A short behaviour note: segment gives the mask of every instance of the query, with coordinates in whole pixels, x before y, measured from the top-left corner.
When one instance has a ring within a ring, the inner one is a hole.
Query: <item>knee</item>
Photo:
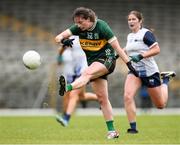
[[[127,104],[133,102],[133,96],[129,93],[125,93],[124,96],[124,102]]]
[[[162,109],[166,107],[166,102],[165,102],[162,100],[157,100],[153,101],[157,109]]]
[[[98,98],[98,101],[100,105],[106,104],[108,101],[108,97],[104,97],[104,95],[100,94],[96,94]]]
[[[156,105],[157,109],[164,109],[166,105],[167,104],[162,104],[164,103]]]
[[[163,109],[165,107],[161,106],[157,106],[157,109]]]

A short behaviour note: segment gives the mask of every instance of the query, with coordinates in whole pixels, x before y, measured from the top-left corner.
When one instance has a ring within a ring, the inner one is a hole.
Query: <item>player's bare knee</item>
[[[124,96],[124,101],[125,103],[129,103],[133,101],[133,99],[132,95],[128,94],[130,93],[125,93]]]
[[[103,95],[99,94],[100,95],[97,94],[99,104],[102,105],[105,103],[106,103],[106,99],[103,98]]]
[[[98,101],[101,107],[102,103],[103,105],[102,99],[98,99]]]
[[[157,106],[157,109],[163,109],[165,107],[161,106]]]
[[[156,106],[158,109],[162,109],[165,108],[166,104],[163,103],[161,104],[156,105]]]

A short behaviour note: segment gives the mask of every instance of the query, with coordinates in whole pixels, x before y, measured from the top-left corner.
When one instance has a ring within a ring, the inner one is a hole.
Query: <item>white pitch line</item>
[[[53,116],[57,114],[56,110],[52,109],[0,109],[0,116]],[[171,108],[159,109],[154,108],[150,109],[146,109],[148,110],[141,109],[137,109],[137,115],[180,115],[180,108]],[[102,115],[102,111],[100,109],[96,108],[88,108],[84,109],[80,108],[77,108],[75,113],[76,115],[85,116],[89,116],[93,115],[97,116]],[[116,115],[126,115],[125,109],[123,108],[113,108],[113,114]]]

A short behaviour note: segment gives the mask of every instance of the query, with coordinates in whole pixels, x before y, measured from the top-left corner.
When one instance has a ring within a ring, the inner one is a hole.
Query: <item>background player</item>
[[[153,103],[154,103],[157,108],[161,109],[165,107],[168,99],[168,83],[170,79],[171,78],[175,76],[175,72],[162,72],[161,74],[163,81],[161,85],[161,83],[159,71],[158,67],[153,57],[154,56],[160,53],[160,48],[155,38],[155,37],[151,31],[147,29],[142,27],[143,19],[143,17],[141,13],[137,11],[131,11],[128,16],[128,23],[129,27],[132,32],[127,36],[127,43],[125,49],[125,50],[130,57],[131,55],[132,61],[134,61],[133,65],[138,73],[139,77],[136,77],[133,73],[129,72],[126,79],[125,83],[124,92],[124,101],[125,107],[130,125],[130,127],[132,127],[127,130],[128,133],[138,133],[138,130],[136,128],[136,109],[135,102],[134,98],[137,91],[141,86],[142,85],[146,86],[149,94]]]
[[[70,39],[74,39],[72,47],[62,47],[62,49],[60,49],[58,59],[57,59],[59,64],[63,63],[63,73],[66,77],[67,79],[67,83],[71,83],[81,75],[81,74],[87,66],[86,56],[85,55],[79,43],[79,37],[77,36],[71,36]],[[64,126],[67,126],[70,120],[70,118],[75,109],[78,102],[80,101],[93,100],[97,100],[97,96],[93,93],[89,92],[85,92],[86,90],[85,85],[84,87],[74,90],[65,93],[63,97],[63,115],[61,116],[57,115],[56,118],[56,120]]]

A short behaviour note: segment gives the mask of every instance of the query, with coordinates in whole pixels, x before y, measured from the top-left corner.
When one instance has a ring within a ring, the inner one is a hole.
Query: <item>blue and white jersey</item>
[[[86,56],[80,45],[79,41],[79,37],[74,35],[69,38],[72,39],[74,38],[73,44],[71,49],[71,47],[66,49],[62,55],[63,56],[64,66],[63,73],[66,77],[67,78],[67,82],[70,83],[74,81],[74,79],[75,79],[80,76],[82,72],[83,72],[86,67],[87,69],[87,63]]]
[[[152,32],[145,28],[141,28],[137,33],[130,33],[127,37],[127,43],[125,49],[129,57],[130,56],[135,55],[146,52],[147,51],[153,47],[153,46],[157,44],[157,42]],[[146,77],[150,76],[156,72],[160,72],[159,71],[158,67],[153,57],[148,57],[143,59],[139,62],[138,63],[132,62],[132,64],[134,67],[138,72],[140,77]]]

